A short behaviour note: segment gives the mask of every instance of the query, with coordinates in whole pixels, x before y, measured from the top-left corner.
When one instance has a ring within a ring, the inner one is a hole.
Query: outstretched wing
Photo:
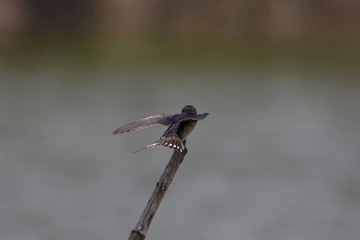
[[[160,114],[135,121],[131,123],[127,124],[116,129],[113,133],[113,134],[117,134],[139,130],[150,127],[155,125],[159,125],[159,124],[167,126],[171,125],[173,122],[173,118],[178,114],[174,114],[165,113],[161,114]]]
[[[179,121],[178,123],[174,124],[166,130],[159,140],[151,144],[150,144],[143,148],[134,152],[135,153],[142,150],[152,147],[162,146],[171,148],[172,149],[176,151],[183,152],[185,149],[185,147],[183,143],[177,134],[178,133],[176,133],[180,123]]]
[[[176,115],[176,120],[174,121],[179,122],[189,120],[202,120],[206,118],[209,114],[210,113],[202,113],[204,114],[190,115],[185,115],[181,114],[177,116]]]

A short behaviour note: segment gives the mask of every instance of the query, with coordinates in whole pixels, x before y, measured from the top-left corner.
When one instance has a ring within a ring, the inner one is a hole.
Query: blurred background
[[[194,104],[199,113],[210,112],[208,118],[200,122],[188,140],[188,153],[158,211],[149,230],[148,239],[183,239],[206,240],[224,239],[269,240],[301,240],[305,239],[328,240],[354,240],[360,237],[360,138],[359,134],[360,110],[360,2],[355,0],[266,0],[180,1],[22,0],[0,0],[0,219],[0,238],[6,240],[126,239],[137,221],[171,154],[171,150],[162,147],[131,154],[136,150],[156,140],[166,128],[156,127],[131,134],[112,136],[113,129],[134,120],[163,112],[178,113],[185,104]]]

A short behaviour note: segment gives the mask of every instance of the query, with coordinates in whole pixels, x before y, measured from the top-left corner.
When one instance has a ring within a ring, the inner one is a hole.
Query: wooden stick
[[[177,170],[184,158],[187,152],[186,148],[183,153],[174,150],[174,152],[157,184],[138,222],[134,228],[130,233],[129,240],[144,240],[148,231],[151,222],[165,194],[169,186],[170,185]]]

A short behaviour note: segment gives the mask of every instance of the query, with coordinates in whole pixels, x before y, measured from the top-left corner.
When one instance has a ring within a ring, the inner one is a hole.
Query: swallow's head
[[[183,113],[191,114],[192,115],[196,115],[197,113],[196,109],[191,105],[187,105],[183,107],[182,112]]]

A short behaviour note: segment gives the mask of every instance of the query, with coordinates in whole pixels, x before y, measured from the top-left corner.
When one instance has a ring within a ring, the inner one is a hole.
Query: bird
[[[148,148],[160,146],[167,147],[175,151],[183,153],[187,153],[186,144],[186,138],[192,131],[196,125],[198,120],[202,120],[206,118],[209,114],[209,113],[198,114],[195,108],[191,105],[187,105],[183,107],[181,114],[176,114],[164,113],[147,117],[130,123],[120,127],[113,131],[113,134],[118,134],[135,131],[154,126],[159,125],[169,126],[165,132],[161,135],[160,139],[134,152],[135,153]]]

